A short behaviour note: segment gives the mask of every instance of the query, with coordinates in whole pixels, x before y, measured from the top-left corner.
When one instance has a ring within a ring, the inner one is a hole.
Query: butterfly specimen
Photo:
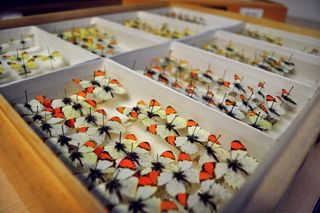
[[[138,185],[138,178],[133,176],[132,175],[136,169],[133,162],[127,159],[123,159],[120,163],[118,167],[119,168],[127,168],[132,172],[125,173],[121,173],[117,169],[113,174],[112,178],[108,179],[105,183],[102,183],[95,187],[92,191],[100,193],[103,195],[107,198],[108,198],[108,202],[112,204],[119,204],[119,202],[123,201],[128,198],[133,198],[135,197],[135,193]]]
[[[38,68],[38,66],[33,58],[29,58],[28,54],[25,52],[24,52],[20,54],[18,50],[17,51],[16,57],[14,56],[9,56],[8,59],[7,63],[12,69],[17,71],[20,75],[31,73],[31,70]]]
[[[298,104],[290,97],[290,94],[293,88],[293,85],[288,92],[286,89],[282,89],[281,94],[281,100],[288,105],[292,107],[294,107]]]
[[[250,111],[247,115],[247,116],[251,123],[250,125],[262,131],[266,131],[271,129],[272,127],[272,123],[262,118],[262,116],[260,114],[253,111]]]
[[[226,162],[222,163],[218,162],[216,165],[215,174],[217,179],[224,177],[226,184],[233,188],[238,188],[243,184],[245,180],[245,176],[248,176],[255,168],[257,164],[257,161],[251,157],[247,155],[247,149],[240,141],[236,140],[231,142],[230,148],[231,150],[228,157]]]
[[[180,193],[185,193],[186,191],[186,185],[192,186],[191,185],[191,183],[198,183],[199,181],[198,177],[200,172],[196,169],[192,167],[192,163],[190,164],[183,164],[188,166],[180,167],[179,169],[169,172],[164,172],[160,174],[158,181],[159,181],[159,185],[165,185],[165,186],[167,193],[171,195],[171,196],[175,196]],[[190,163],[191,159],[190,156],[184,153],[180,153],[178,159],[180,161],[189,161]]]
[[[179,135],[179,134],[178,130],[186,127],[187,123],[185,119],[184,119],[178,115],[176,110],[171,106],[168,106],[165,111],[166,117],[166,122],[163,124],[151,124],[151,125],[147,127],[148,132],[159,135],[162,139],[164,139],[169,136],[172,135]]]
[[[55,68],[55,64],[60,62],[60,64],[63,59],[62,60],[62,55],[59,51],[55,51],[51,52],[49,48],[49,46],[47,49],[48,55],[34,55],[33,58],[38,59],[38,58],[43,62],[48,62],[46,61],[50,62],[51,68],[51,70],[54,70]]]
[[[106,150],[111,155],[113,159],[118,159],[122,158],[127,155],[130,151],[130,149],[137,146],[137,137],[133,134],[126,134],[122,140],[122,134],[120,131],[119,135],[119,139],[109,142],[104,148],[105,152]]]
[[[185,136],[179,136],[175,138],[175,140],[174,144],[182,151],[189,154],[193,154],[197,152],[198,152],[198,145],[203,143],[207,141],[209,134],[209,132],[201,128],[197,125],[193,126],[189,126],[188,129],[188,134]]]

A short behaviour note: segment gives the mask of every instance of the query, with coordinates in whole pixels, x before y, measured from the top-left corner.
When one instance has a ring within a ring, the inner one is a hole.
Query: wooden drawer
[[[0,95],[0,136],[1,140],[0,147],[0,165],[30,212],[57,212],[55,211],[67,212],[71,209],[75,212],[104,212],[104,208],[92,197],[85,188],[55,156],[50,150],[22,119],[4,98]],[[232,198],[232,204],[225,207],[224,212],[237,211],[271,211],[275,209],[307,154],[316,140],[320,129],[320,102],[318,89],[310,102],[309,109],[303,114],[300,125],[287,140],[277,144],[269,150],[271,157],[267,157],[246,185],[239,190],[242,196]],[[74,19],[124,11],[142,10],[173,5],[210,13],[262,25],[320,38],[320,32],[305,29],[271,21],[244,16],[237,14],[209,9],[191,5],[158,3],[156,4],[147,4],[123,6],[103,7],[91,9],[85,9],[31,16],[15,20],[0,21],[0,29],[22,26],[33,25],[70,19]]]

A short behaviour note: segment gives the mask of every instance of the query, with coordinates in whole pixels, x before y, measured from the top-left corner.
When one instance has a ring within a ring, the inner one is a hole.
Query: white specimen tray
[[[217,113],[195,101],[193,101],[181,94],[142,76],[134,71],[107,58],[103,67],[103,59],[100,59],[71,68],[65,69],[61,72],[57,73],[51,73],[45,76],[41,76],[40,79],[28,79],[20,84],[10,85],[4,88],[0,88],[2,95],[11,103],[25,102],[25,91],[27,91],[29,98],[45,94],[48,98],[63,97],[65,87],[67,92],[71,94],[81,89],[71,80],[75,78],[83,79],[87,78],[91,80],[94,70],[107,70],[107,75],[120,81],[126,90],[129,96],[123,99],[119,97],[114,101],[108,101],[108,116],[116,112],[118,117],[120,114],[115,111],[115,107],[119,105],[124,106],[135,106],[138,100],[143,100],[147,102],[152,99],[157,99],[164,107],[171,105],[175,108],[181,116],[187,119],[192,119],[198,122],[200,126],[216,134],[222,134],[221,140],[227,149],[229,144],[234,139],[238,139],[243,142],[251,152],[258,160],[262,159],[264,153],[275,141],[273,138],[254,129],[248,128],[240,123],[234,122],[234,119],[226,119],[222,113]],[[141,133],[136,135],[146,135],[145,128]],[[151,140],[160,141],[156,137]],[[110,112],[112,105],[114,112]],[[257,142],[263,139],[263,143]]]
[[[51,33],[57,33],[72,29],[72,28],[83,27],[87,27],[91,25],[96,25],[96,27],[104,32],[109,32],[114,35],[117,41],[117,47],[118,45],[121,53],[130,51],[144,47],[150,46],[161,43],[166,41],[166,39],[161,38],[157,36],[150,34],[146,34],[138,33],[134,30],[117,23],[111,22],[107,20],[96,17],[86,18],[82,19],[70,20],[60,22],[50,23],[37,26]]]
[[[183,15],[187,15],[191,18],[193,17],[202,18],[205,22],[205,26],[222,29],[226,29],[230,30],[235,31],[241,30],[243,27],[243,23],[244,22],[233,19],[215,15],[203,12],[196,11],[188,9],[177,7],[167,7],[163,8],[146,10],[147,12],[154,13],[160,15],[166,16],[167,13],[171,13],[172,12],[176,13],[176,15],[182,14]]]
[[[49,69],[44,70],[43,73],[26,78],[6,83],[0,85],[0,87],[4,87],[11,84],[16,84],[22,81],[32,78],[37,78],[42,75],[46,75],[48,73],[59,71],[65,67],[71,66],[82,63],[88,61],[93,60],[99,57],[91,53],[60,39],[59,39],[44,31],[34,26],[27,26],[29,27],[12,28],[14,29],[2,30],[0,32],[0,43],[6,42],[12,38],[20,39],[21,34],[34,34],[34,43],[32,48],[28,49],[32,54],[40,54],[44,53],[47,54],[47,48],[49,48],[51,52],[55,51],[59,51],[62,55],[64,62],[63,66],[60,66],[53,70]],[[12,52],[14,55],[15,51]]]
[[[231,41],[234,48],[240,51],[243,49],[245,57],[250,57],[253,61],[255,54],[259,54],[258,55],[264,51],[273,52],[277,55],[283,56],[288,59],[291,55],[291,62],[295,63],[296,67],[294,72],[285,77],[293,79],[314,87],[318,88],[320,84],[320,62],[319,57],[314,56],[303,53],[295,50],[282,47],[262,41],[243,36],[237,34],[224,31],[217,31],[215,32],[210,32],[188,39],[187,39],[182,42],[195,46],[200,47],[204,44],[211,43],[215,40],[215,43],[219,48],[227,46]]]
[[[92,79],[92,71],[97,70],[103,70],[105,66],[110,77],[118,79],[129,94],[123,97],[117,96],[114,101],[107,102],[107,108],[108,116],[121,115],[114,110],[110,111],[119,105],[126,106],[134,106],[138,100],[143,100],[147,101],[153,98],[157,100],[164,106],[171,105],[176,108],[181,117],[193,119],[199,122],[200,126],[215,134],[222,134],[221,143],[227,149],[232,139],[239,139],[248,149],[250,154],[260,162],[259,166],[239,192],[235,193],[233,199],[237,199],[237,203],[245,202],[257,188],[263,177],[268,171],[269,166],[276,161],[277,154],[284,147],[279,145],[269,136],[253,129],[248,128],[233,120],[227,119],[220,113],[218,113],[190,99],[179,93],[159,84],[155,84],[153,80],[145,78],[133,71],[109,59],[101,59],[65,69],[63,71],[55,73],[50,73],[46,76],[41,76],[37,79],[30,79],[15,85],[11,85],[6,88],[0,88],[0,91],[10,103],[25,102],[24,92],[26,89],[30,97],[40,95],[44,95],[49,98],[63,97],[65,87],[69,94],[78,91],[79,87],[70,81],[75,78],[88,79]],[[171,147],[157,137],[145,132],[144,128],[134,128],[128,130],[137,135],[140,141],[146,140],[149,141],[153,149],[152,154],[157,154]],[[231,206],[233,202],[227,202],[225,205],[226,209]]]
[[[173,30],[177,30],[182,31],[186,29],[186,28],[190,29],[193,33],[193,35],[185,37],[178,39],[179,40],[185,40],[183,39],[194,37],[195,35],[203,33],[212,29],[212,27],[210,28],[203,26],[178,20],[146,12],[142,11],[136,11],[132,12],[129,12],[113,14],[101,16],[100,17],[111,21],[123,24],[125,20],[139,18],[143,21],[151,25],[151,26],[160,28],[163,24],[167,24],[170,29]],[[142,30],[134,29],[136,33],[151,34]],[[214,29],[218,29],[218,26],[217,28]],[[168,40],[170,39],[165,39]]]
[[[317,56],[319,57],[320,55],[320,39],[313,38],[308,36],[301,35],[289,32],[271,28],[266,27],[258,25],[246,23],[241,30],[238,30],[239,33],[241,33],[245,30],[256,31],[259,33],[262,33],[271,34],[272,36],[281,37],[282,45],[284,47],[286,47],[298,50],[306,53],[310,52],[313,48],[317,49],[319,52]]]
[[[213,114],[220,114],[226,120],[230,120],[230,122],[237,123],[248,131],[253,132],[258,132],[255,134],[267,135],[278,141],[287,139],[293,130],[297,127],[302,116],[308,110],[309,101],[315,93],[315,89],[309,86],[302,84],[297,81],[286,78],[234,61],[218,55],[208,53],[199,49],[176,42],[173,42],[161,45],[150,48],[141,49],[127,54],[122,54],[111,59],[130,68],[135,64],[135,70],[143,70],[151,63],[154,58],[167,56],[170,50],[179,59],[186,59],[193,68],[198,68],[203,71],[207,70],[209,63],[214,71],[215,75],[222,77],[225,70],[227,70],[225,79],[232,82],[234,74],[238,74],[245,79],[243,79],[243,84],[248,85],[257,85],[259,81],[266,81],[265,88],[266,94],[279,95],[282,88],[290,88],[294,86],[294,92],[291,96],[296,100],[298,104],[297,108],[289,113],[287,113],[274,125],[272,129],[266,132],[262,132],[242,122],[232,118],[222,112],[215,109],[199,103],[201,105]],[[190,98],[190,102],[192,101],[197,102]],[[155,82],[156,85],[161,83]]]

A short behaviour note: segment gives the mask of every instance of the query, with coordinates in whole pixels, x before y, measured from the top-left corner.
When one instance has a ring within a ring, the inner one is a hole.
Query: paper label
[[[260,18],[263,17],[263,13],[264,11],[263,9],[251,8],[242,7],[241,9],[240,7],[240,14],[249,16],[256,17]]]

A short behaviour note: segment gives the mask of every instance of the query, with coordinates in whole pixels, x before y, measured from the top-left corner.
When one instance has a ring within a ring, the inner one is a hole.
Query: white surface
[[[287,8],[288,6],[288,16],[296,17],[306,19],[315,21],[319,22],[320,20],[320,12],[319,14],[320,8],[320,1],[318,0],[303,0],[305,1],[297,0],[275,0],[273,1],[278,2],[284,4]]]

